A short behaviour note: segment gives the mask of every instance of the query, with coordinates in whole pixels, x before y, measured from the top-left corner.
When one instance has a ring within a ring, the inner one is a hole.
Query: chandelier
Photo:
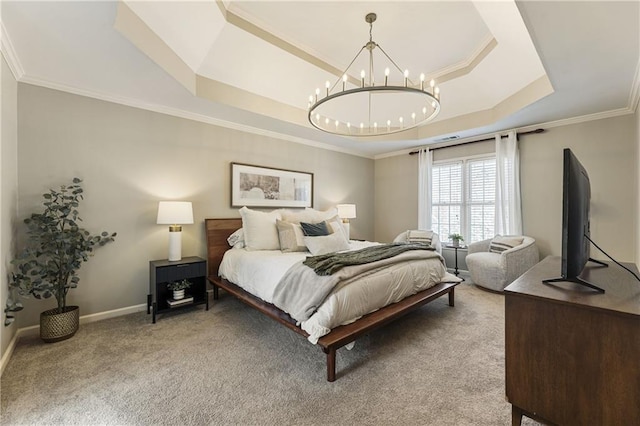
[[[429,121],[436,117],[440,110],[440,92],[433,79],[425,85],[425,75],[421,73],[419,84],[410,79],[408,70],[402,70],[372,38],[372,28],[377,16],[374,12],[365,15],[365,21],[370,24],[369,40],[360,50],[339,78],[332,84],[327,80],[323,93],[318,87],[308,100],[308,120],[317,129],[334,134],[354,137],[388,135],[416,127]],[[369,53],[368,62],[368,73],[362,68],[359,79],[354,78],[348,71],[366,49]],[[375,76],[377,71],[374,67],[374,53],[377,49],[383,54],[382,61],[390,65],[384,69],[384,78],[380,80],[383,84],[376,84]],[[400,75],[398,84],[392,82],[391,72]]]

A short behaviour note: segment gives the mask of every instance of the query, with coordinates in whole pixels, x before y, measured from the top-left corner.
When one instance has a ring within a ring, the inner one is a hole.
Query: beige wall
[[[591,216],[591,235],[596,242],[618,260],[633,261],[637,258],[637,238],[635,234],[638,208],[637,151],[637,117],[627,115],[618,117],[559,127],[550,128],[546,133],[523,136],[520,141],[521,163],[521,175],[524,233],[536,237],[543,257],[550,254],[559,255],[561,250],[562,149],[566,147],[571,148],[589,173],[592,189]],[[375,203],[376,207],[375,234],[377,239],[389,240],[402,230],[417,227],[417,158],[405,154],[376,160],[375,169]],[[462,156],[474,154],[470,144],[468,152],[464,147],[457,148]],[[604,257],[594,248],[591,255],[598,258]]]
[[[17,83],[3,57],[0,61],[0,97],[1,101],[0,108],[0,126],[1,130],[0,159],[0,302],[3,312],[8,296],[8,272],[9,262],[13,256],[14,224],[16,219],[17,203]],[[4,356],[11,341],[16,332],[17,328],[15,323],[8,327],[0,326],[0,356]],[[4,315],[1,321],[4,325]]]
[[[636,105],[635,119],[636,125],[635,129],[636,131],[635,137],[636,141],[636,201],[637,201],[635,214],[636,224],[635,228],[636,244],[636,255],[635,262],[638,268],[640,268],[640,105]]]
[[[105,230],[118,232],[116,242],[100,248],[81,270],[79,288],[71,292],[70,302],[81,306],[81,316],[145,303],[148,290],[148,261],[167,258],[168,227],[155,224],[158,200],[178,199],[193,201],[195,224],[183,226],[183,256],[195,255],[206,256],[203,219],[210,217],[239,217],[237,210],[230,207],[230,161],[314,172],[314,208],[325,209],[341,202],[356,203],[358,217],[351,222],[352,237],[373,239],[374,219],[373,185],[374,173],[373,160],[169,116],[25,84],[19,84],[18,132],[19,140],[19,218],[24,218],[40,206],[42,191],[70,181],[76,175],[84,180],[85,198],[80,211],[86,227],[93,232]],[[53,300],[30,303],[21,319],[20,326],[37,324],[39,312],[54,304]]]
[[[374,183],[375,193],[375,241],[390,242],[401,232],[410,229],[416,229],[418,222],[418,156],[405,154],[381,159],[375,161],[375,179]]]

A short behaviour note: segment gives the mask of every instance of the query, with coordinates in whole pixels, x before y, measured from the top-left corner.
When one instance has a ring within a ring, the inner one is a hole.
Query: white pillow
[[[312,208],[306,208],[303,210],[282,210],[282,220],[292,223],[298,223],[302,222],[309,223],[318,223],[329,219],[337,215],[337,208],[330,209],[326,211],[322,211],[316,210]]]
[[[244,232],[242,228],[240,228],[231,234],[227,239],[228,244],[233,248],[235,249],[239,249],[244,248],[245,244],[244,243]]]
[[[314,236],[316,237],[305,236],[304,239],[305,244],[313,256],[318,255],[336,252],[350,249],[349,243],[343,233],[339,232],[333,232],[335,233],[325,236]]]
[[[325,220],[327,224],[330,229],[331,233],[339,232],[343,233],[343,234],[348,241],[348,239],[347,232],[343,225],[343,224],[340,218],[336,215],[326,220]]]
[[[246,250],[280,250],[280,245],[276,224],[276,220],[280,218],[280,211],[264,212],[249,209],[245,206],[240,209],[240,213],[242,218],[245,246]]]
[[[338,215],[338,211],[336,207],[329,209],[325,211],[316,210],[312,208],[307,207],[306,209],[305,207],[305,212],[307,212],[312,215],[316,218],[316,222],[324,221]]]

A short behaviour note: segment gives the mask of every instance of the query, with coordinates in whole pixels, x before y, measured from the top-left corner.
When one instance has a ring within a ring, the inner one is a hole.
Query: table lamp
[[[194,224],[193,218],[192,203],[181,201],[160,201],[158,207],[157,224],[169,224],[169,252],[168,261],[177,261],[181,260],[181,238],[182,224]]]
[[[356,204],[338,204],[337,207],[338,212],[338,216],[342,219],[344,229],[346,233],[347,239],[350,239],[350,226],[349,219],[356,218]]]

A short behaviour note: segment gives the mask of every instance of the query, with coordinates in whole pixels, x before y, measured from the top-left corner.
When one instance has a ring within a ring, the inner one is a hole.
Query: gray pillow
[[[328,228],[327,223],[324,221],[317,223],[311,223],[301,222],[300,225],[305,236],[326,236],[331,233]]]

